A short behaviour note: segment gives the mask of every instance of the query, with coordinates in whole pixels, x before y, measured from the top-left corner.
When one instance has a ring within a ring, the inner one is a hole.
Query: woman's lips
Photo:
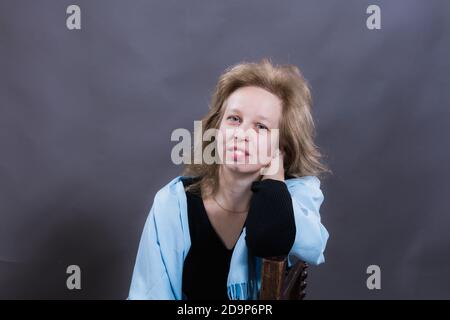
[[[233,151],[233,153],[240,156],[245,155],[245,156],[249,156],[249,152],[247,150],[241,149],[235,146],[232,151]]]

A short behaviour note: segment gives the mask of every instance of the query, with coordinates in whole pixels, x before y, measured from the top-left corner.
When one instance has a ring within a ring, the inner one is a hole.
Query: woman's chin
[[[236,163],[226,163],[222,165],[228,169],[229,170],[238,173],[255,173],[259,171],[262,167],[261,165],[255,164],[250,164],[240,163],[234,162]]]

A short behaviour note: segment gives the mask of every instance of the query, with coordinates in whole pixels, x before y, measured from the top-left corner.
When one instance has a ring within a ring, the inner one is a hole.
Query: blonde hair
[[[210,128],[218,129],[222,120],[227,99],[238,88],[249,86],[255,86],[264,89],[278,97],[282,102],[282,114],[279,126],[280,140],[280,148],[284,153],[284,162],[285,176],[301,177],[308,175],[319,176],[327,172],[331,172],[321,161],[322,155],[314,142],[315,132],[315,127],[311,111],[312,107],[312,99],[309,86],[306,80],[302,75],[298,67],[291,65],[273,65],[269,58],[263,58],[259,63],[242,62],[226,69],[219,79],[212,96],[209,112],[205,115],[201,121],[203,133]],[[185,189],[190,191],[201,195],[217,193],[219,174],[219,163],[210,164],[187,164],[184,169],[182,175],[196,178],[194,182]],[[201,145],[202,155],[206,146],[212,142],[206,141],[195,141]]]

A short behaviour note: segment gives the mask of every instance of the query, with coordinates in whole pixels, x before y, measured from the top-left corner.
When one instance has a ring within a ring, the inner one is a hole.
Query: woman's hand
[[[261,180],[268,179],[273,179],[283,181],[285,180],[284,171],[283,159],[284,155],[279,149],[272,158],[272,159],[269,164],[261,169],[261,173],[262,177]]]

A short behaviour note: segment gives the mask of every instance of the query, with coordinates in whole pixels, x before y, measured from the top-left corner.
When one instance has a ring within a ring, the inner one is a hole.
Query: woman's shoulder
[[[179,223],[179,214],[184,215],[186,210],[185,206],[181,205],[183,202],[183,198],[185,198],[183,185],[187,177],[183,176],[176,176],[156,192],[153,202],[152,206],[157,223],[167,225],[165,224]]]
[[[173,197],[180,197],[182,193],[186,191],[185,189],[192,184],[200,179],[199,177],[187,176],[183,176],[179,175],[173,179],[157,191],[155,195],[155,199],[166,201]]]
[[[312,210],[319,210],[320,206],[324,199],[324,195],[321,189],[321,183],[319,178],[315,176],[304,176],[300,177],[296,177],[292,179],[286,180],[287,187],[290,192],[292,197],[298,200],[298,201]]]

